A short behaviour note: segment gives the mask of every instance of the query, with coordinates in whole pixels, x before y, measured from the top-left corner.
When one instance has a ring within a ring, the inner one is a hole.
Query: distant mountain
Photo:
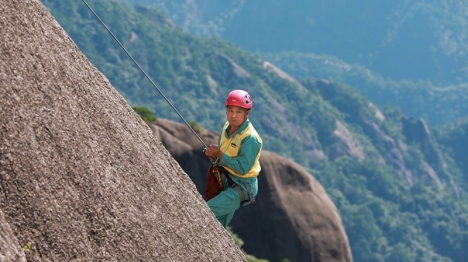
[[[239,88],[248,90],[253,98],[254,107],[251,118],[265,143],[265,150],[272,151],[301,165],[322,185],[340,212],[355,261],[464,261],[467,236],[459,229],[468,227],[465,174],[462,167],[448,152],[451,148],[439,146],[425,120],[411,117],[393,107],[384,108],[372,103],[357,92],[354,87],[336,82],[311,78],[303,80],[292,77],[270,62],[235,45],[216,38],[203,39],[191,36],[158,11],[144,6],[129,7],[114,1],[89,0],[91,5],[163,91],[168,98],[185,118],[208,130],[218,131],[225,121],[224,100],[230,90]],[[85,54],[108,78],[112,84],[132,106],[144,106],[154,112],[157,117],[181,121],[168,104],[141,74],[82,3],[53,0],[43,0],[45,4]]]
[[[154,6],[162,10],[178,25],[193,34],[203,36],[218,36],[237,44],[247,50],[258,53],[291,75],[299,79],[311,77],[343,82],[352,85],[370,100],[381,107],[388,105],[400,107],[405,114],[417,118],[423,117],[430,126],[440,125],[468,115],[468,107],[466,101],[468,94],[467,82],[468,28],[467,19],[463,12],[468,8],[466,2],[459,0],[431,1],[383,1],[333,2],[320,0],[310,1],[247,1],[243,0],[229,1],[229,5],[218,1],[198,0],[190,1],[142,0],[124,0],[128,2]]]
[[[407,80],[399,81],[384,77],[359,64],[349,64],[340,59],[333,57],[323,55],[307,54],[296,52],[280,52],[278,53],[262,53],[263,58],[277,65],[287,72],[291,75],[299,79],[306,79],[311,77],[345,83],[352,86],[368,99],[380,107],[384,107],[388,106],[399,107],[407,115],[416,118],[424,118],[428,125],[433,126],[441,125],[458,119],[468,115],[468,82],[459,84],[440,87],[427,80],[411,81]]]
[[[321,0],[283,1],[272,2],[266,0],[252,1],[238,0],[226,5],[216,1],[202,0],[188,1],[138,0],[127,0],[127,2],[149,4],[163,9],[181,27],[199,35],[218,35],[241,46],[246,50],[266,52],[293,51],[304,53],[324,54],[336,57],[353,64],[359,63],[384,76],[397,80],[412,80],[427,79],[437,84],[447,85],[467,81],[468,63],[467,19],[463,10],[468,9],[468,4],[462,0],[428,1],[419,0],[410,2],[401,0],[386,2],[365,1],[353,2],[333,2]]]

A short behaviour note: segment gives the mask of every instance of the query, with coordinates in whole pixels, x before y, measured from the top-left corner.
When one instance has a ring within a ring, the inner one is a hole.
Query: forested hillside
[[[440,125],[468,115],[467,55],[468,51],[467,19],[464,12],[468,7],[466,2],[459,0],[431,1],[336,1],[310,0],[273,2],[264,0],[256,1],[234,0],[227,4],[217,1],[204,0],[186,1],[148,0],[121,0],[127,2],[148,4],[163,10],[180,26],[191,33],[202,36],[219,36],[235,43],[252,52],[257,52],[296,78],[303,79],[312,76],[346,83],[351,85],[371,101],[382,107],[388,104],[400,107],[405,114],[416,118],[423,117],[430,126]]]
[[[272,2],[267,0],[250,1],[236,0],[226,4],[211,0],[181,1],[153,0],[125,0],[125,2],[150,4],[166,11],[171,18],[184,28],[199,35],[219,35],[228,40],[236,43],[250,51],[275,52],[285,50],[306,53],[324,54],[339,58],[352,64],[359,63],[387,77],[397,80],[411,80],[428,79],[437,84],[450,84],[464,82],[468,79],[466,74],[468,42],[466,10],[468,6],[466,2],[461,0],[427,1],[420,0],[408,2],[403,0],[387,1],[343,1],[309,0]]]
[[[90,0],[89,3],[185,118],[209,130],[218,131],[224,122],[224,98],[230,90],[238,88],[249,90],[255,104],[251,118],[265,143],[265,148],[292,159],[306,168],[326,189],[340,211],[350,242],[355,261],[465,261],[468,236],[463,232],[468,226],[466,191],[462,167],[450,153],[450,144],[441,148],[437,143],[424,120],[407,117],[402,111],[392,107],[381,109],[362,96],[351,86],[310,78],[301,82],[288,77],[277,67],[235,45],[217,38],[205,39],[194,37],[186,33],[160,12],[144,6],[129,7],[114,1],[102,1]],[[81,1],[42,0],[45,5],[86,55],[109,79],[112,84],[132,106],[143,106],[153,111],[157,116],[181,121],[167,103],[138,70]]]
[[[465,182],[468,183],[468,155],[467,151],[468,139],[468,117],[466,117],[454,122],[445,125],[435,130],[435,136],[437,140],[451,158],[462,168],[464,175]]]
[[[453,84],[446,86],[437,86],[427,79],[414,81],[410,80],[403,80],[399,81],[389,78],[385,78],[381,75],[359,64],[349,64],[338,58],[324,55],[317,55],[309,53],[289,52],[283,52],[273,53],[262,53],[262,57],[281,67],[282,69],[298,79],[305,79],[311,76],[318,78],[331,80],[335,82],[340,82],[348,84],[352,86],[363,95],[374,103],[382,107],[390,105],[400,108],[407,115],[416,118],[424,118],[429,125],[433,127],[447,123],[468,115],[468,83]]]

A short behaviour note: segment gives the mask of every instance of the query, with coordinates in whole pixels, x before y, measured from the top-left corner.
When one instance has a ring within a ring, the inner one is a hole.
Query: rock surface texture
[[[153,133],[105,78],[86,58],[69,37],[38,0],[0,0],[0,7],[0,211],[0,261],[20,261],[26,259],[30,261],[245,261],[245,257],[229,235],[216,220],[190,179]],[[21,247],[29,246],[29,251],[23,252]]]
[[[25,255],[23,251],[18,244],[18,242],[11,229],[9,225],[5,220],[4,213],[0,210],[0,262],[12,261],[16,261],[21,262],[26,261]]]

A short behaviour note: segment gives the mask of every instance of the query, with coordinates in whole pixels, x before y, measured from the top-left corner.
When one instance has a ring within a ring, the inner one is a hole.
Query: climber
[[[214,165],[219,169],[222,183],[222,191],[217,195],[206,202],[220,223],[226,228],[230,222],[236,210],[241,206],[255,203],[255,198],[258,191],[258,186],[257,177],[261,169],[259,161],[262,148],[262,139],[254,128],[248,117],[252,108],[252,101],[250,96],[245,90],[233,90],[229,94],[226,100],[226,113],[227,121],[222,128],[221,135],[218,141],[218,145],[211,145],[206,149],[205,154],[212,159],[216,159]]]

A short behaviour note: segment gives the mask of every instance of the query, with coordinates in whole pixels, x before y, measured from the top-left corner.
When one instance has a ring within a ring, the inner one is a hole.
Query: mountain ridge
[[[285,1],[274,3],[263,1],[252,2],[239,0],[226,5],[207,0],[183,1],[148,0],[124,0],[130,4],[139,4],[156,7],[163,12],[185,31],[206,38],[216,36],[237,44],[246,50],[257,53],[298,79],[303,80],[310,77],[327,79],[352,85],[374,103],[382,107],[388,104],[400,107],[406,115],[416,118],[423,117],[430,126],[442,125],[468,115],[468,108],[465,102],[468,95],[466,72],[467,68],[466,18],[460,10],[466,9],[466,3],[458,0],[404,2],[400,0],[387,3],[366,1],[357,3],[321,1]]]

